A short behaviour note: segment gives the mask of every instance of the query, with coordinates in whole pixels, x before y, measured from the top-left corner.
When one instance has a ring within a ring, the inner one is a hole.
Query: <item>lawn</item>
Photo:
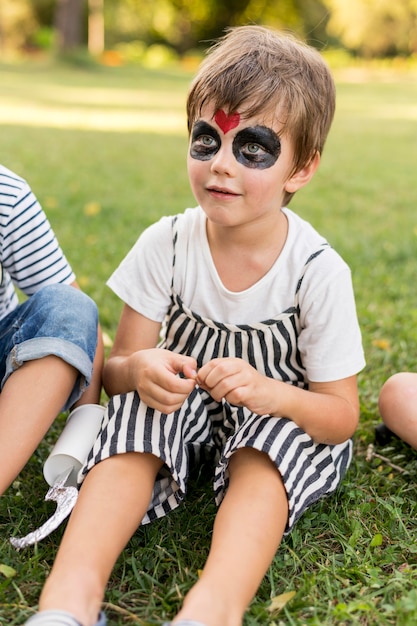
[[[417,369],[417,307],[415,293],[417,242],[416,187],[417,137],[417,77],[402,73],[337,73],[338,108],[319,171],[309,186],[294,197],[291,207],[323,233],[351,266],[368,367],[360,375],[361,421],[355,440],[355,457],[347,476],[337,494],[313,507],[297,524],[293,533],[283,543],[246,616],[244,625],[409,625],[417,623],[417,525],[416,454],[398,441],[375,451],[384,457],[365,458],[379,419],[377,407],[378,390],[389,375],[398,370]],[[163,214],[174,213],[194,204],[186,176],[185,94],[192,75],[179,68],[155,72],[132,68],[59,67],[42,63],[0,68],[0,162],[27,178],[45,209],[83,288],[99,305],[102,328],[111,342],[122,306],[104,283],[143,229]],[[193,478],[187,503],[168,517],[138,531],[118,561],[106,595],[106,609],[110,624],[155,624],[172,617],[205,561],[215,509],[209,483],[200,475]],[[8,542],[9,535],[25,535],[49,517],[54,507],[42,500],[47,490],[41,468],[64,423],[61,415],[15,483],[0,500],[0,624],[21,624],[36,608],[39,592],[51,565],[62,533],[62,527],[36,546],[17,553]],[[281,610],[270,610],[271,599],[288,592],[296,592]]]

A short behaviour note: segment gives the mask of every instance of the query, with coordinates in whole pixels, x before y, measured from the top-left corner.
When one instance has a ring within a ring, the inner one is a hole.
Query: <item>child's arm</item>
[[[246,362],[237,358],[213,359],[199,370],[197,381],[205,389],[218,401],[223,397],[233,404],[247,407],[252,411],[261,415],[268,414],[291,419],[317,442],[329,444],[341,443],[352,436],[357,426],[359,417],[359,405],[356,376],[352,376],[341,380],[323,383],[310,383],[308,391],[284,382],[275,380],[262,375]]]
[[[182,355],[166,350],[156,348],[159,338],[161,323],[146,318],[125,304],[120,319],[113,347],[103,372],[103,382],[105,390],[109,396],[136,390],[146,404],[165,413],[170,413],[180,407],[195,385],[194,379],[196,363],[193,358]],[[178,377],[179,373],[185,373],[188,378]]]

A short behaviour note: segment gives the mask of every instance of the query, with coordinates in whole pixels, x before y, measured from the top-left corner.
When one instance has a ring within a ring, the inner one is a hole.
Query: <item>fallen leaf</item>
[[[381,533],[378,533],[374,535],[370,543],[370,547],[374,547],[381,546],[383,542],[383,537]]]
[[[84,206],[84,214],[90,217],[95,216],[99,214],[101,210],[101,205],[97,202],[93,201],[88,203]]]
[[[83,275],[78,278],[78,282],[81,288],[88,286],[90,282],[90,280],[88,276]]]
[[[270,606],[268,607],[268,611],[272,613],[273,612],[282,610],[283,607],[296,595],[296,591],[290,591],[279,595],[272,598]]]
[[[391,349],[391,345],[389,340],[385,339],[375,339],[372,341],[372,345],[385,351],[389,351]]]
[[[48,197],[44,200],[43,204],[46,209],[53,209],[57,207],[58,206],[58,202],[56,198],[54,197]]]
[[[11,578],[15,576],[17,572],[16,571],[16,570],[9,566],[4,564],[0,564],[0,573],[4,575],[7,578]]]

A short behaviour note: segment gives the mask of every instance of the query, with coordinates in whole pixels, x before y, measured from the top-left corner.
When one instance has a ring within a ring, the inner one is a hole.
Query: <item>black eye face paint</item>
[[[260,125],[258,126],[245,128],[238,132],[233,141],[233,153],[237,161],[248,168],[259,169],[266,169],[272,167],[277,160],[281,152],[281,142],[279,136],[271,129]]]
[[[238,132],[233,140],[232,149],[235,157],[237,161],[246,167],[254,169],[266,169],[272,167],[280,156],[281,150],[281,142],[278,134],[268,127],[259,125],[252,127],[247,127]],[[190,156],[195,159],[203,161],[207,161],[214,157],[220,149],[222,144],[219,134],[216,129],[205,121],[199,120],[193,127],[190,145]]]
[[[221,141],[218,132],[209,124],[203,121],[199,121],[193,126],[190,147],[190,156],[195,159],[203,161],[210,160],[219,150],[221,146]]]

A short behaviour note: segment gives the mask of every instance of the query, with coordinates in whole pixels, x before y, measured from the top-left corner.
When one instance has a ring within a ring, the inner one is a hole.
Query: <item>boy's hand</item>
[[[264,385],[266,378],[244,360],[237,358],[230,357],[226,358],[219,358],[211,360],[198,371],[197,379],[197,383],[212,396],[219,403],[223,397],[232,404],[239,406],[245,406],[255,413],[261,414],[269,413],[265,409],[264,403],[265,399],[262,389]]]
[[[147,405],[164,413],[172,413],[180,407],[196,385],[196,362],[194,358],[178,354],[164,349],[157,348],[141,350],[132,355],[132,366],[135,370],[136,388],[141,398]],[[182,372],[185,378],[179,376]]]

